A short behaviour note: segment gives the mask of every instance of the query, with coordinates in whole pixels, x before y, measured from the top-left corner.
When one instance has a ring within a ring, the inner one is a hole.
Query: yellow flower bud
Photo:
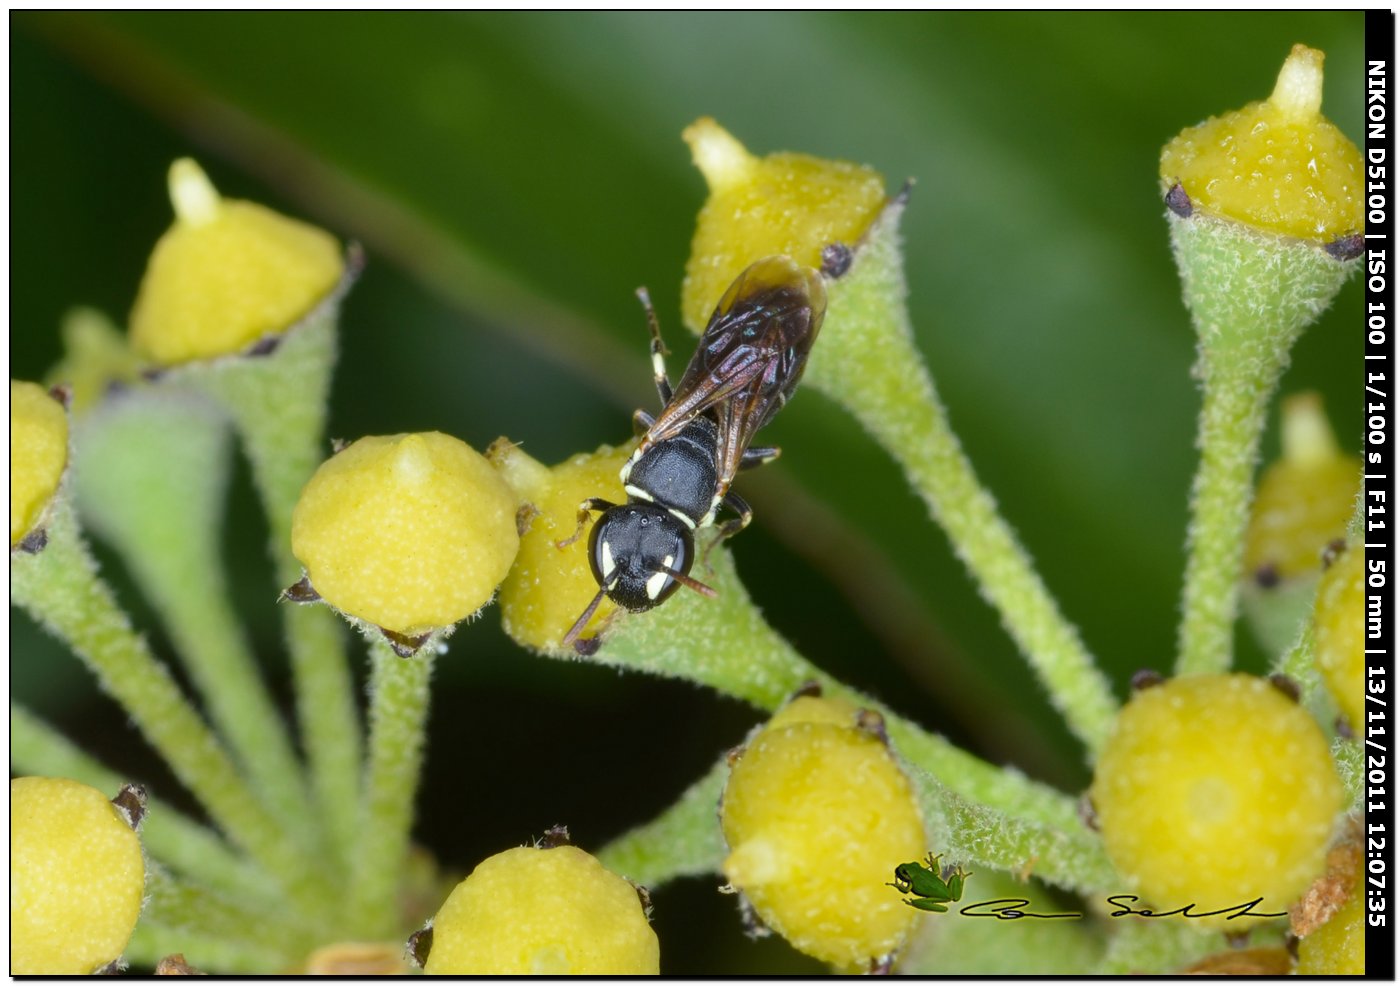
[[[12,380],[10,440],[11,460],[11,547],[15,546],[39,523],[50,500],[58,488],[67,462],[68,444],[68,420],[65,408],[38,384]]]
[[[847,971],[865,970],[871,961],[897,951],[920,912],[905,905],[889,883],[897,865],[922,858],[927,852],[919,809],[910,785],[883,741],[854,725],[856,710],[846,702],[806,697],[794,701],[751,740],[732,769],[722,800],[721,823],[730,852],[722,867],[727,880],[745,895],[763,921],[802,952]]]
[[[510,443],[500,442],[488,453],[509,484],[534,511],[514,565],[501,587],[499,601],[504,629],[520,645],[538,651],[574,655],[559,646],[562,638],[599,590],[588,560],[588,526],[576,541],[561,550],[556,544],[573,536],[578,529],[577,512],[581,501],[596,496],[620,504],[627,499],[618,475],[632,448],[603,446],[593,453],[577,455],[553,468],[547,468]],[[617,608],[606,597],[582,633],[590,637]]]
[[[435,432],[360,439],[322,464],[305,487],[292,516],[292,548],[318,594],[342,612],[396,633],[415,634],[458,623],[485,605],[509,569],[518,548],[515,495],[485,459],[457,438]]]
[[[1363,639],[1364,609],[1364,551],[1354,544],[1345,549],[1325,571],[1318,586],[1314,607],[1314,634],[1315,658],[1326,687],[1358,736],[1364,730],[1365,644]]]
[[[1282,457],[1262,473],[1245,540],[1244,567],[1246,577],[1256,577],[1265,570],[1280,581],[1318,573],[1323,548],[1344,534],[1360,483],[1361,467],[1360,457],[1343,455],[1337,446],[1317,393],[1308,393],[1291,396],[1283,402]]]
[[[1138,692],[1120,714],[1096,767],[1091,796],[1106,851],[1133,891],[1162,912],[1192,905],[1196,916],[1262,899],[1255,913],[1284,912],[1323,869],[1328,843],[1344,798],[1325,736],[1308,713],[1266,680],[1242,674],[1205,674],[1178,678]],[[1225,926],[1226,915],[1192,918],[1193,926]]]
[[[1363,222],[1364,176],[1360,150],[1320,113],[1324,53],[1296,44],[1283,66],[1272,96],[1182,131],[1163,150],[1159,167],[1164,189],[1180,182],[1195,209],[1284,235],[1324,242],[1361,231]]]
[[[144,891],[144,864],[138,836],[108,797],[91,787],[68,779],[25,777],[11,780],[10,942],[10,974],[15,975],[87,975],[119,958],[131,937],[141,909]]]
[[[139,380],[140,361],[131,350],[125,337],[105,315],[93,309],[77,307],[65,316],[61,328],[65,354],[47,375],[46,382],[50,385],[62,384],[71,387],[73,411],[82,412],[99,400],[111,383],[133,384]]]
[[[235,353],[267,335],[288,329],[331,292],[342,276],[345,264],[337,241],[326,232],[249,202],[222,199],[197,164],[188,158],[173,163],[169,179],[176,220],[152,253],[131,317],[132,348],[158,364],[169,365]]]
[[[698,120],[682,133],[711,191],[700,212],[682,291],[682,307],[685,323],[695,332],[702,331],[718,301],[737,276],[757,258],[784,253],[806,267],[820,268],[822,248],[834,242],[855,245],[886,203],[884,178],[871,168],[840,161],[830,161],[796,153],[775,153],[761,159],[752,155],[732,136],[709,117]]]
[[[636,889],[624,879],[608,871],[595,858],[574,846],[549,848],[518,847],[488,858],[454,889],[433,920],[433,939],[424,970],[429,974],[462,975],[659,975],[659,942],[645,915]]]

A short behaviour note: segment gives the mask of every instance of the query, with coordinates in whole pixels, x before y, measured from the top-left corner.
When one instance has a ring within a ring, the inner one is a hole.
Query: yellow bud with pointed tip
[[[1161,151],[1160,171],[1164,189],[1180,182],[1195,209],[1283,235],[1327,243],[1362,230],[1365,183],[1361,156],[1357,146],[1321,114],[1323,52],[1296,44],[1285,62],[1271,97],[1184,130]]]
[[[1245,540],[1244,561],[1245,576],[1254,576],[1266,568],[1282,580],[1318,573],[1323,548],[1344,534],[1360,483],[1361,467],[1360,457],[1341,454],[1316,393],[1304,393],[1287,398],[1283,403],[1282,457],[1263,471],[1253,505]]]
[[[528,525],[515,563],[501,587],[499,602],[504,629],[518,644],[536,651],[565,653],[559,643],[599,590],[588,559],[589,526],[584,527],[576,541],[562,549],[556,544],[573,536],[578,530],[577,512],[582,501],[596,496],[617,504],[627,502],[618,474],[631,453],[631,445],[615,448],[604,445],[593,453],[579,454],[552,468],[543,465],[509,442],[499,442],[487,453],[520,498],[527,503]],[[594,633],[618,607],[605,598],[581,634],[586,638]]]
[[[320,597],[346,614],[398,633],[415,634],[454,624],[485,606],[510,567],[520,543],[516,529],[517,496],[483,457],[457,438],[432,432],[361,438],[322,464],[303,490],[292,517],[292,548]]]
[[[1229,914],[1198,916],[1263,898],[1255,913],[1285,912],[1321,871],[1343,796],[1326,737],[1311,716],[1270,682],[1244,674],[1203,674],[1177,678],[1139,691],[1121,711],[1097,764],[1090,793],[1105,848],[1132,892],[1140,895],[1158,911],[1170,911],[1193,903],[1192,926],[1224,927]]]
[[[11,419],[10,430],[11,476],[10,496],[11,508],[11,544],[13,548],[38,524],[49,502],[59,487],[67,461],[68,439],[68,417],[63,405],[36,383],[11,380]]]
[[[889,883],[897,865],[922,858],[927,852],[920,812],[908,781],[883,741],[854,725],[856,709],[844,701],[802,696],[777,715],[748,744],[730,774],[721,805],[721,824],[730,852],[722,867],[727,880],[744,894],[765,923],[799,950],[845,971],[866,969],[871,961],[891,954],[900,947],[920,912],[906,905]]]
[[[424,971],[431,975],[659,975],[659,945],[634,886],[603,867],[594,857],[573,846],[550,848],[517,847],[488,858],[454,889],[433,920],[433,940]]]
[[[87,975],[121,957],[139,918],[144,892],[144,864],[139,838],[125,818],[102,792],[75,781],[60,778],[26,777],[11,780],[10,937],[10,974],[15,975]]]
[[[1315,659],[1327,689],[1347,718],[1357,735],[1361,734],[1364,724],[1365,642],[1362,635],[1365,622],[1364,550],[1357,545],[1350,545],[1338,556],[1323,574],[1318,586],[1314,607],[1314,637]]]
[[[344,272],[344,260],[338,243],[329,233],[251,202],[222,199],[197,164],[187,157],[173,163],[168,181],[177,219],[154,248],[131,316],[130,330],[133,349],[158,364],[169,365],[240,352],[262,337],[287,330],[333,290]]]
[[[820,268],[823,248],[836,241],[854,247],[886,203],[884,177],[869,167],[794,153],[775,153],[759,159],[712,119],[705,117],[688,127],[683,135],[711,191],[699,214],[682,292],[683,321],[695,332],[703,330],[716,304],[737,276],[757,258],[784,253],[806,267]]]

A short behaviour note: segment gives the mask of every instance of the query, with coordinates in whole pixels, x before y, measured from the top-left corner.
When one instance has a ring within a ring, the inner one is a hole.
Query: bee
[[[638,409],[633,421],[642,438],[619,474],[629,500],[623,505],[592,497],[579,506],[579,529],[562,547],[577,539],[590,513],[602,512],[590,534],[588,556],[599,591],[562,640],[584,655],[597,650],[598,638],[578,639],[604,596],[631,612],[647,611],[663,602],[682,585],[711,597],[715,590],[688,576],[694,560],[694,532],[713,526],[722,507],[735,515],[717,525],[720,538],[730,537],[751,523],[753,511],[730,487],[739,471],[772,461],[781,451],[773,447],[750,447],[755,434],[788,402],[798,384],[825,314],[826,294],[822,274],[783,255],[757,260],[736,278],[719,302],[678,385],[671,387],[657,316],[644,289],[638,291],[647,314],[654,379],[663,409],[654,417]]]

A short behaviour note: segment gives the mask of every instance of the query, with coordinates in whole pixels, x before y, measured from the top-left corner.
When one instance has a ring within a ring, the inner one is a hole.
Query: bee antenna
[[[605,588],[600,588],[586,608],[562,639],[561,644],[567,648],[574,643],[600,604],[605,594]]]
[[[658,570],[691,590],[709,598],[717,598],[717,590],[682,573],[663,566]]]

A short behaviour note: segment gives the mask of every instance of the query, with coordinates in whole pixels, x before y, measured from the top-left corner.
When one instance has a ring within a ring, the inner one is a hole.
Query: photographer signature
[[[1130,894],[1109,895],[1105,900],[1115,908],[1107,916],[1112,917],[1134,916],[1148,918],[1180,917],[1189,919],[1225,916],[1226,921],[1246,917],[1266,919],[1286,916],[1286,912],[1261,912],[1253,909],[1263,901],[1259,898],[1211,911],[1196,911],[1194,903],[1169,911],[1155,911],[1149,908],[1131,906],[1141,898]],[[1025,910],[1031,903],[1027,898],[1001,898],[966,904],[957,912],[968,917],[994,918],[998,920],[1043,919],[1076,919],[1085,916],[1079,912],[1043,913]]]

